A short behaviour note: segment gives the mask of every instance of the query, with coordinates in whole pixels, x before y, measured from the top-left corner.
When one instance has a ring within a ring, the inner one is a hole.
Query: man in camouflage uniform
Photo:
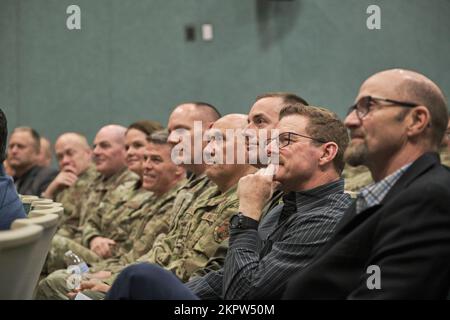
[[[109,209],[113,207],[118,203],[123,203],[124,199],[131,199],[130,195],[134,194],[139,177],[128,170],[125,164],[125,142],[124,135],[126,130],[124,127],[116,125],[108,125],[99,130],[94,141],[94,160],[98,174],[89,187],[84,202],[83,198],[78,200],[81,204],[78,214],[72,216],[79,216],[79,221],[78,228],[71,228],[71,238],[57,235],[53,238],[52,244],[42,273],[48,273],[65,267],[64,258],[64,253],[69,250],[73,251],[90,264],[100,260],[102,256],[100,249],[104,250],[104,252],[110,252],[110,248],[114,245],[114,241],[110,239],[106,238],[99,239],[100,241],[97,248],[90,250],[81,244],[82,232],[88,217],[98,210],[105,212],[105,207]]]
[[[244,164],[239,165],[233,164],[215,164],[206,166],[206,175],[217,185],[204,193],[181,215],[176,216],[172,225],[169,234],[156,240],[151,250],[143,256],[139,258],[137,262],[147,262],[156,263],[175,273],[181,280],[186,281],[197,269],[201,269],[206,266],[208,259],[212,258],[219,245],[228,239],[228,220],[238,206],[238,202],[236,194],[236,185],[240,178],[256,170],[252,167]],[[243,129],[247,121],[247,116],[234,114],[225,116],[214,123],[212,128],[219,131],[225,136],[225,129]],[[225,140],[222,147],[225,160],[226,146],[231,145],[235,150],[237,143],[236,137],[230,141]],[[204,151],[216,148],[211,141]]]
[[[116,225],[110,233],[116,235],[113,239],[118,243],[122,235],[124,239],[119,247],[117,246],[113,257],[92,265],[91,272],[102,271],[107,265],[116,265],[132,259],[133,255],[144,253],[145,247],[150,245],[156,236],[160,233],[167,233],[169,228],[170,211],[178,188],[185,184],[185,170],[171,161],[170,154],[171,147],[167,143],[167,133],[160,133],[156,132],[150,138],[144,158],[144,168],[142,184],[144,189],[152,191],[154,195],[152,199],[134,199],[123,205],[116,219],[108,219],[107,224]],[[37,299],[65,299],[68,291],[66,284],[67,274],[65,270],[60,270],[53,273],[40,283]],[[133,204],[141,203],[138,208],[134,208]]]
[[[363,166],[352,167],[348,165],[346,165],[342,174],[342,176],[345,180],[345,189],[347,193],[354,197],[358,194],[360,189],[364,187],[373,182],[371,174],[367,167]]]
[[[228,237],[228,221],[230,217],[238,208],[238,202],[236,194],[236,184],[241,177],[256,171],[254,167],[243,164],[239,165],[233,164],[215,164],[207,166],[206,173],[211,180],[216,184],[214,188],[209,189],[197,197],[185,212],[179,212],[175,217],[168,234],[157,238],[151,250],[139,258],[136,262],[149,262],[156,263],[172,271],[183,281],[187,281],[196,270],[204,268],[210,259],[219,258],[214,256],[217,252],[218,247],[226,242]],[[241,115],[229,115],[220,119],[214,124],[213,129],[219,130],[225,135],[225,129],[241,129],[245,127],[247,120],[247,116]],[[106,290],[107,286],[96,285],[94,281],[86,282],[82,287],[97,290]],[[110,270],[116,272],[109,278],[104,281],[111,284],[123,266],[109,266]],[[226,153],[226,148],[236,148],[237,142],[236,138],[224,142],[222,153]],[[214,149],[211,142],[206,148]],[[222,261],[225,255],[222,251]],[[221,267],[217,264],[216,268]]]
[[[190,138],[194,136],[194,121],[201,121],[203,133],[221,116],[212,105],[200,102],[182,104],[176,107],[170,116],[168,124],[169,132],[168,143],[175,147],[182,139]],[[192,158],[183,165],[187,171],[192,172],[188,182],[177,190],[176,197],[173,206],[173,210],[166,216],[174,217],[184,213],[189,206],[203,193],[207,191],[215,185],[205,175],[205,164],[201,163],[195,163],[194,158],[194,154],[191,154]],[[120,270],[128,264],[134,262],[141,256],[149,251],[154,240],[155,235],[161,226],[156,225],[154,218],[146,224],[144,229],[139,231],[133,238],[139,238],[130,252],[119,259],[108,259],[100,263],[96,263],[91,271],[95,273],[93,277],[98,276],[102,270]],[[67,290],[65,283],[65,279],[68,275],[64,273],[57,274],[53,273],[46,281],[41,283],[39,298],[56,299],[65,299]],[[152,212],[159,212],[160,215],[170,208],[170,200],[173,195],[168,195],[166,199],[161,199],[150,208]],[[191,139],[191,147],[194,148],[194,141]],[[141,240],[146,238],[145,242]]]
[[[79,210],[81,201],[87,194],[89,186],[95,178],[97,173],[91,159],[91,150],[85,137],[79,133],[69,132],[59,136],[55,144],[55,153],[58,161],[60,172],[47,188],[43,194],[44,197],[52,199],[63,204],[64,210],[63,216],[60,218],[58,234],[72,239],[76,233],[79,223]]]

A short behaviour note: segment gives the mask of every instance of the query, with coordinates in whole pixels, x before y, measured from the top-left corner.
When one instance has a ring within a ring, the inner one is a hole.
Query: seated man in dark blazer
[[[293,299],[446,299],[450,284],[450,173],[441,165],[437,150],[446,130],[448,118],[446,101],[439,87],[424,76],[415,72],[395,69],[377,73],[364,82],[345,122],[351,136],[351,142],[345,154],[346,161],[351,165],[365,165],[370,169],[374,183],[362,189],[355,203],[345,214],[328,244],[312,263],[292,277],[288,283],[284,298]]]
[[[40,136],[35,130],[29,127],[19,127],[14,129],[11,135],[8,146],[8,162],[14,172],[14,181],[18,193],[24,195],[33,195],[40,196],[44,192],[51,181],[55,178],[58,173],[55,169],[39,166],[38,162],[40,150]]]

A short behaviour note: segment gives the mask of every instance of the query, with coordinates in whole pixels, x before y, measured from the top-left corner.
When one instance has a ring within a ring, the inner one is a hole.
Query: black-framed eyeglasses
[[[278,137],[270,139],[266,142],[268,146],[274,140],[278,141],[278,149],[281,149],[296,141],[292,139],[293,136],[297,136],[313,140],[314,141],[321,143],[326,143],[326,141],[325,140],[312,137],[300,134],[293,132],[286,132],[279,134]]]
[[[382,98],[369,96],[364,96],[357,101],[354,105],[350,106],[347,115],[356,110],[357,117],[361,120],[370,112],[374,102],[380,101],[387,102],[393,105],[405,107],[412,108],[419,106],[419,104],[415,103],[400,101],[395,100],[391,99]]]

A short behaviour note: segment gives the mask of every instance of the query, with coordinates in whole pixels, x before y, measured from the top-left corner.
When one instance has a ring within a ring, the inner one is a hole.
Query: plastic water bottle
[[[66,280],[66,284],[68,288],[72,290],[80,288],[81,281],[85,279],[89,269],[86,263],[77,255],[70,250],[64,254],[64,259],[66,263],[67,267],[67,271],[70,275]]]
[[[78,267],[80,271],[79,273],[81,274],[85,273],[89,271],[89,269],[86,263],[77,255],[70,250],[65,253],[65,260],[67,267],[74,266],[78,266]]]

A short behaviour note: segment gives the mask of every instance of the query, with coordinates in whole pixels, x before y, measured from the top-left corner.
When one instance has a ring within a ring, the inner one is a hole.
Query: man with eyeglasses
[[[395,69],[381,72],[372,76],[363,83],[356,99],[356,104],[351,107],[344,123],[350,132],[351,142],[345,154],[346,161],[351,165],[367,165],[375,182],[362,189],[355,203],[345,214],[334,235],[325,248],[309,266],[301,271],[290,280],[284,298],[293,299],[442,299],[447,297],[450,281],[450,172],[441,165],[437,151],[447,127],[448,118],[446,101],[439,87],[426,77],[413,71]]]
[[[230,220],[230,232],[229,245],[223,269],[209,272],[204,276],[195,278],[183,285],[173,274],[159,268],[152,267],[152,272],[141,272],[137,269],[128,268],[119,276],[109,292],[108,299],[274,299],[280,298],[285,284],[292,272],[305,267],[328,241],[343,213],[350,204],[350,197],[344,193],[344,181],[339,177],[344,165],[343,154],[348,142],[348,136],[344,126],[335,114],[325,109],[298,104],[283,108],[280,113],[280,120],[276,126],[280,134],[272,139],[266,150],[272,158],[279,157],[279,165],[271,164],[257,173],[248,175],[240,179],[238,186],[239,210]],[[277,206],[269,212],[265,218],[275,215],[279,218],[272,221],[271,232],[263,236],[259,231],[258,227],[265,204],[273,192],[273,181],[277,181],[285,193],[283,204]],[[164,287],[155,284],[167,283]]]

